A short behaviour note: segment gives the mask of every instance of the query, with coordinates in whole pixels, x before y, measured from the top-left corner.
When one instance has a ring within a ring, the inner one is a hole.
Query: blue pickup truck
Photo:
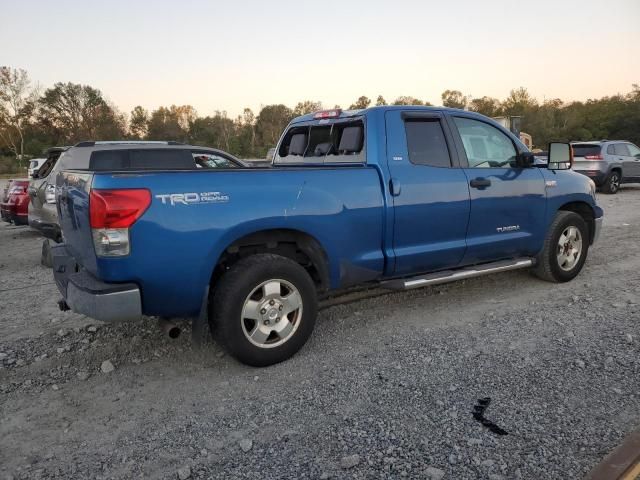
[[[232,355],[248,365],[265,366],[285,360],[302,348],[315,326],[318,298],[357,286],[408,289],[526,267],[545,281],[568,282],[579,273],[600,230],[603,211],[596,204],[594,183],[571,169],[572,155],[569,144],[553,143],[549,145],[549,163],[543,168],[534,165],[534,158],[518,138],[488,118],[472,112],[442,108],[391,106],[355,111],[327,110],[299,117],[289,123],[277,145],[271,168],[246,168],[223,163],[222,168],[191,168],[181,161],[197,148],[183,145],[83,143],[68,150],[61,160],[66,168],[57,177],[56,196],[64,243],[53,249],[54,276],[63,298],[59,305],[104,321],[132,320],[144,315],[167,317],[191,317],[196,333],[209,328]],[[152,162],[141,163],[139,169],[118,169],[142,153],[164,159],[161,170]],[[101,157],[100,169],[92,168],[92,159]],[[104,161],[118,154],[111,170]]]

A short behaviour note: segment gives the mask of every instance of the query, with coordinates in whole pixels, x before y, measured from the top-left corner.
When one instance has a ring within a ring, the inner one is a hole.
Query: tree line
[[[294,117],[322,109],[322,103],[308,100],[300,102],[292,108],[282,104],[264,105],[256,115],[249,107],[235,118],[229,117],[226,111],[217,111],[212,115],[202,116],[190,105],[163,106],[151,111],[137,105],[127,116],[107,100],[101,91],[88,85],[59,82],[43,91],[33,84],[25,70],[2,66],[0,70],[0,155],[11,155],[22,165],[24,157],[40,155],[47,147],[72,144],[85,140],[131,139],[136,140],[170,140],[219,148],[242,158],[261,158],[275,144],[286,125]],[[449,107],[467,109],[489,116],[522,116],[522,130],[532,135],[535,146],[542,148],[550,141],[593,140],[608,138],[624,139],[640,144],[640,86],[635,83],[629,93],[582,101],[565,102],[560,99],[538,101],[523,87],[512,90],[507,98],[501,100],[491,97],[470,97],[457,90],[445,90],[441,96],[441,105]],[[427,101],[409,96],[401,96],[389,102],[379,95],[375,101],[362,95],[346,109],[360,109],[375,105],[432,105]]]

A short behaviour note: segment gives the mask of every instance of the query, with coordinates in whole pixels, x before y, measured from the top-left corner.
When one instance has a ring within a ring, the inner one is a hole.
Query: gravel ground
[[[575,281],[561,285],[544,283],[523,272],[511,272],[454,284],[382,296],[327,308],[320,313],[316,330],[307,346],[290,361],[265,369],[248,368],[225,356],[215,344],[203,354],[191,350],[188,328],[177,341],[162,336],[153,318],[134,324],[106,325],[76,314],[56,311],[57,294],[50,271],[39,265],[41,240],[27,228],[0,225],[0,478],[182,478],[269,479],[273,478],[580,479],[632,430],[640,425],[640,297],[636,291],[640,282],[640,186],[626,186],[617,196],[599,196],[607,218],[601,240],[591,252],[584,271]],[[508,434],[498,435],[472,417],[475,404],[485,396],[492,399],[483,416]]]

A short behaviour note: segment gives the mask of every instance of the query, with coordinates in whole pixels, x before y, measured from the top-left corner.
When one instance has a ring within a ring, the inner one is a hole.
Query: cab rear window
[[[286,133],[274,159],[275,164],[285,164],[289,163],[300,164],[357,163],[365,163],[366,159],[364,144],[364,123],[360,120],[339,121],[330,124],[325,120],[311,125],[293,126]]]

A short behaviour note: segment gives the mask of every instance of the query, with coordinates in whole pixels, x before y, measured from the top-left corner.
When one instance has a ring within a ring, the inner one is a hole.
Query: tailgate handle
[[[483,188],[491,186],[491,180],[483,178],[475,178],[470,181],[470,186],[473,188]]]

